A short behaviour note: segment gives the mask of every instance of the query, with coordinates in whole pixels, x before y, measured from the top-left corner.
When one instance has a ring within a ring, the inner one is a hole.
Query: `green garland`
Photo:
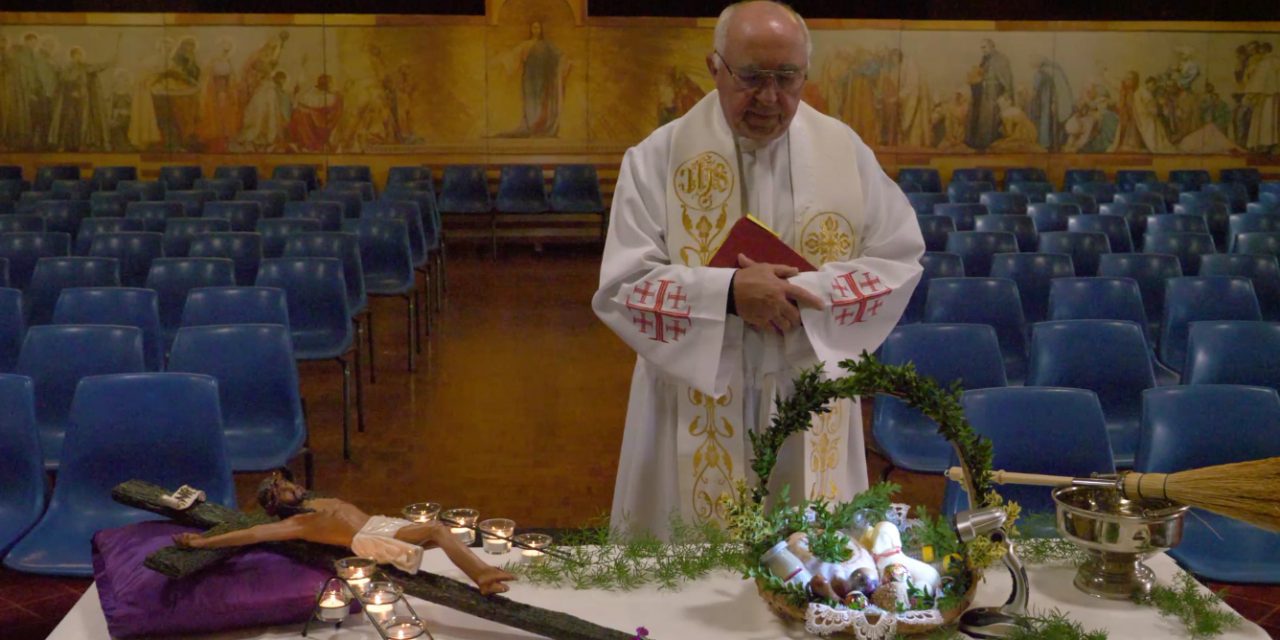
[[[1136,599],[1137,603],[1155,606],[1162,616],[1177,618],[1183,625],[1189,637],[1195,640],[1205,640],[1221,635],[1226,631],[1240,625],[1242,619],[1232,612],[1218,607],[1222,600],[1215,594],[1202,591],[1199,584],[1191,574],[1181,571],[1176,577],[1173,586],[1156,585],[1148,596]]]

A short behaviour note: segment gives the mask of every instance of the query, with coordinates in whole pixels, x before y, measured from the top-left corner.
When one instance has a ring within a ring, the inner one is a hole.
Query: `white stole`
[[[670,260],[694,267],[706,265],[722,243],[730,227],[743,216],[746,199],[736,140],[720,108],[717,93],[711,91],[675,125],[668,165],[666,241]],[[828,262],[851,260],[859,254],[863,196],[855,159],[855,145],[846,128],[801,102],[789,129],[795,223],[795,249],[816,267]],[[723,497],[732,497],[735,483],[747,477],[747,440],[744,429],[763,429],[768,423],[746,425],[742,363],[732,365],[727,393],[717,398],[681,383],[678,395],[677,446],[681,516],[688,522],[724,521]],[[848,432],[853,403],[846,400],[836,402],[804,438],[805,487],[792,487],[793,493],[847,500],[852,497],[846,471]],[[771,414],[778,375],[793,377],[795,368],[768,373],[761,383],[760,407],[771,407],[760,414]]]

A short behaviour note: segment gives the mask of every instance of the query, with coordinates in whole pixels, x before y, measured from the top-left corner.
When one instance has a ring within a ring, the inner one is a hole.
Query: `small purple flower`
[[[632,640],[643,640],[649,636],[649,630],[642,626],[636,629],[636,637]]]

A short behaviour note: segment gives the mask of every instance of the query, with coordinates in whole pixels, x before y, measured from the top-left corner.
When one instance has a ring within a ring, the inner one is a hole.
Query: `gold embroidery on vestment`
[[[847,261],[853,257],[856,246],[856,235],[847,219],[837,212],[822,212],[812,217],[806,224],[801,234],[803,255],[814,265],[820,265],[829,262]]]
[[[693,456],[693,481],[692,506],[696,521],[700,524],[712,519],[724,522],[726,516],[723,497],[732,497],[734,462],[729,450],[721,443],[735,437],[736,429],[728,417],[717,416],[717,409],[729,406],[732,400],[732,389],[727,390],[725,395],[718,399],[689,387],[688,401],[703,409],[703,416],[692,420],[688,427],[689,436],[702,439]]]

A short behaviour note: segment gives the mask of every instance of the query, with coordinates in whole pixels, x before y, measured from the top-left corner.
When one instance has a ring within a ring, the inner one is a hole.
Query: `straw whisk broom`
[[[1212,512],[1275,532],[1280,532],[1280,456],[1258,460],[1218,465],[1169,473],[1124,472],[1113,477],[1082,478],[1013,472],[1000,470],[992,472],[992,481],[999,484],[1014,484],[1044,486],[1090,486],[1117,489],[1126,499],[1162,499]],[[959,467],[951,467],[944,475],[963,485],[964,471]]]

